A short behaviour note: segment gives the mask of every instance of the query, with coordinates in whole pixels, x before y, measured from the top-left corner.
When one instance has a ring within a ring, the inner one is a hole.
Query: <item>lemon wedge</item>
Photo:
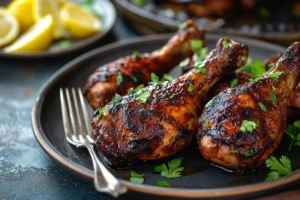
[[[94,34],[102,29],[102,22],[98,19],[92,14],[79,5],[74,3],[68,2],[66,3],[65,3],[61,10],[61,15],[67,29],[71,34],[73,36],[78,38],[82,38],[90,36]]]
[[[54,23],[54,38],[56,39],[60,39],[64,34],[64,27],[63,22],[60,16],[59,5],[60,4],[56,1],[58,0],[34,0],[33,7],[33,14],[36,21],[37,21],[48,15],[51,15],[53,19]]]
[[[54,21],[51,15],[48,15],[37,22],[31,27],[13,43],[9,46],[5,48],[4,47],[4,52],[23,52],[28,51],[26,52],[38,51],[42,50],[48,47],[52,41],[53,35],[54,25]]]
[[[22,31],[24,31],[30,27],[34,22],[32,11],[33,4],[33,0],[13,0],[8,6],[7,10],[16,17],[20,25],[21,32]]]
[[[3,9],[0,9],[0,25],[1,23],[0,30],[0,47],[4,46],[10,43],[14,40],[15,40],[19,33],[19,25],[17,20],[12,14],[7,11]]]

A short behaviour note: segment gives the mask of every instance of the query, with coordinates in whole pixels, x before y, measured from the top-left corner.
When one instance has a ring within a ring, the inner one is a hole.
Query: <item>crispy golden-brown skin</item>
[[[218,79],[227,74],[242,66],[247,62],[248,48],[245,46],[228,39],[220,39],[215,48],[207,57],[205,63],[206,72],[200,73],[196,73],[194,69],[177,79],[171,82],[167,82],[157,85],[153,85],[140,90],[134,94],[124,96],[122,100],[116,104],[111,103],[106,106],[102,117],[99,121],[96,115],[92,122],[93,133],[98,149],[109,161],[113,165],[118,165],[131,164],[141,160],[148,160],[157,159],[173,155],[192,140],[197,130],[197,119],[200,115],[202,99]],[[150,95],[145,103],[139,103],[136,99],[143,91],[148,91]],[[222,42],[225,40],[230,44],[228,48],[223,47]],[[194,90],[187,91],[191,84],[194,86]]]
[[[300,43],[294,43],[280,59],[277,66],[262,76],[262,80],[255,82],[250,82],[244,85],[223,91],[214,98],[204,110],[199,120],[197,139],[200,151],[204,158],[217,165],[234,170],[243,170],[257,168],[263,165],[268,157],[272,155],[277,148],[282,138],[286,126],[288,102],[290,97],[294,91],[299,80],[300,70]],[[255,122],[258,126],[252,133],[248,131],[243,133],[240,129],[244,119]],[[278,81],[268,78],[268,74],[279,71],[283,73]],[[276,96],[278,102],[273,102],[269,96],[273,91]],[[260,108],[259,102],[266,106],[266,111]]]
[[[85,89],[85,94],[90,104],[94,109],[105,106],[114,96],[116,93],[123,95],[127,94],[127,90],[130,88],[135,87],[141,84],[146,84],[151,80],[150,76],[152,72],[159,76],[159,77],[168,72],[181,61],[186,58],[191,56],[193,52],[190,45],[190,40],[197,39],[202,40],[205,46],[204,33],[193,21],[187,21],[183,29],[179,30],[174,37],[172,37],[164,47],[151,53],[145,53],[138,56],[128,56],[112,62],[98,68],[96,72],[91,75],[87,81]],[[118,86],[117,79],[118,75],[122,75],[123,80]]]

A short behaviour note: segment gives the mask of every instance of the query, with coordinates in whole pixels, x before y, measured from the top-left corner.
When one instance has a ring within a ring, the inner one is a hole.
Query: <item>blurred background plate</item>
[[[60,43],[64,41],[64,39],[53,42],[50,47],[46,50],[38,52],[18,53],[5,53],[0,49],[0,57],[19,58],[33,58],[52,57],[64,55],[76,52],[89,46],[98,41],[102,39],[110,32],[116,21],[116,11],[114,5],[108,0],[93,0],[94,4],[93,8],[97,9],[97,12],[101,15],[103,26],[102,31],[91,36],[86,38],[80,39],[68,38],[70,39],[66,39],[71,42],[70,47],[66,48],[62,48]],[[0,0],[0,7],[6,7],[12,0]],[[83,2],[83,0],[72,0],[75,2]]]
[[[288,0],[283,3],[275,3],[269,0],[264,1],[260,0],[241,0],[239,1],[233,0],[231,6],[233,10],[228,10],[226,13],[226,9],[231,9],[226,7],[226,2],[230,2],[230,0],[219,1],[210,1],[213,2],[218,2],[213,6],[217,9],[223,5],[225,10],[224,13],[213,13],[213,17],[209,16],[201,17],[190,16],[187,12],[191,13],[191,10],[197,9],[195,3],[186,12],[186,7],[187,3],[179,4],[174,4],[169,2],[193,2],[200,3],[205,1],[203,0],[145,0],[141,1],[135,0],[113,0],[117,8],[127,21],[128,20],[135,30],[143,34],[149,34],[167,32],[172,32],[176,31],[179,25],[188,18],[194,19],[202,28],[208,32],[227,34],[256,38],[271,41],[285,45],[289,45],[300,38],[300,25],[299,21],[300,13],[300,4],[298,1]],[[237,4],[236,2],[245,2],[244,4],[255,2],[258,4],[253,7],[253,11],[244,12],[244,10],[239,8],[241,3]],[[204,11],[201,14],[205,15],[205,10],[199,7],[198,12]],[[138,2],[142,2],[139,6]]]
[[[91,159],[88,153],[85,149],[78,149],[67,142],[65,137],[61,115],[61,111],[59,93],[60,88],[69,88],[76,87],[83,88],[88,77],[100,66],[124,56],[131,55],[134,49],[140,52],[149,52],[157,49],[164,45],[172,35],[155,35],[111,44],[104,47],[93,50],[77,58],[66,65],[54,74],[44,85],[41,89],[32,110],[32,126],[37,140],[46,153],[58,163],[71,172],[78,176],[91,181],[93,176],[93,167]],[[130,192],[136,192],[134,197],[139,197],[137,194],[143,195],[143,199],[152,199],[150,194],[162,197],[166,200],[166,195],[172,199],[175,197],[182,198],[211,198],[215,197],[220,199],[238,197],[248,198],[276,191],[300,180],[300,171],[296,171],[291,175],[269,182],[265,182],[265,178],[269,171],[266,167],[244,174],[230,173],[224,170],[212,166],[200,156],[196,143],[192,143],[188,148],[172,157],[182,157],[185,170],[181,178],[169,180],[163,178],[158,174],[153,172],[153,167],[169,159],[144,162],[127,169],[113,169],[107,166],[109,170],[129,188]],[[264,60],[285,51],[283,47],[261,41],[227,35],[227,37],[248,45],[250,50],[250,56],[255,60],[257,59]],[[289,137],[284,138],[275,156],[286,155],[291,159],[293,169],[300,169],[300,155],[299,148],[288,152]],[[134,184],[129,181],[129,175],[130,169],[145,175],[145,183],[141,185],[139,184]],[[221,35],[207,34],[207,44],[209,49],[213,49]],[[156,182],[162,180],[167,180],[174,188],[168,189],[153,186]],[[178,75],[180,68],[174,68],[171,73],[173,75]],[[90,116],[92,116],[92,110],[90,110]]]

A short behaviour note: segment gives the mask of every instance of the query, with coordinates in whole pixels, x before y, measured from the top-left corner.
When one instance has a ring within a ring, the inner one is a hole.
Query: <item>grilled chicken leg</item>
[[[199,39],[204,41],[204,32],[200,29],[197,26],[193,21],[187,21],[183,29],[180,29],[176,35],[170,39],[168,43],[164,47],[149,54],[147,53],[137,56],[128,56],[107,64],[98,68],[96,72],[91,75],[87,81],[85,89],[85,94],[89,102],[94,109],[105,106],[114,96],[117,93],[121,95],[127,94],[127,90],[132,87],[135,87],[141,84],[146,84],[151,80],[150,76],[152,72],[159,76],[159,77],[168,72],[181,61],[186,58],[191,56],[193,53],[192,49],[190,45],[190,40]],[[119,76],[119,83],[118,79]]]
[[[208,104],[198,122],[198,128],[197,139],[200,151],[204,158],[217,165],[234,170],[241,171],[243,170],[257,168],[263,165],[268,157],[272,155],[277,148],[282,138],[286,126],[288,102],[290,97],[294,91],[299,80],[300,70],[300,43],[294,43],[279,60],[274,68],[253,82],[247,84],[223,91],[212,100]]]
[[[197,71],[194,69],[177,79],[171,82],[167,82],[157,85],[152,85],[139,90],[135,93],[123,97],[122,101],[115,103],[112,102],[106,106],[103,114],[101,118],[96,115],[92,122],[93,134],[96,144],[101,153],[107,158],[112,165],[118,165],[131,164],[141,160],[148,160],[157,159],[173,155],[190,142],[194,137],[197,131],[197,119],[200,114],[202,99],[217,80],[229,73],[242,66],[246,63],[248,54],[248,48],[229,39],[220,39],[217,44],[215,49],[208,55],[202,66],[198,66]]]

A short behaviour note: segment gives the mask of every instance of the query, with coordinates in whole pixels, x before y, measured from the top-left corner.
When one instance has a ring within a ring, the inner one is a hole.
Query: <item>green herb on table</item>
[[[196,39],[194,40],[190,40],[190,45],[193,52],[195,53],[200,50],[203,46],[203,41],[201,40]]]
[[[59,45],[60,49],[66,49],[70,48],[72,44],[70,40],[64,40],[60,42]]]
[[[131,2],[137,6],[141,6],[145,4],[145,0],[134,0]]]
[[[195,88],[193,84],[189,84],[189,86],[187,90],[188,92],[192,92],[194,89]]]
[[[105,107],[101,107],[96,110],[98,122],[100,120],[103,114],[105,109],[103,108]]]
[[[118,95],[120,94],[115,94],[114,98],[112,100],[113,104],[118,103],[122,100],[122,96]]]
[[[194,64],[195,72],[198,73],[205,73],[207,70],[205,66],[206,63],[204,62],[197,62]]]
[[[223,40],[222,44],[224,48],[227,48],[225,49],[229,48],[229,42],[227,40]]]
[[[300,120],[295,121],[293,124],[288,125],[287,129],[285,131],[286,134],[290,136],[290,140],[289,151],[291,150],[293,146],[300,146]]]
[[[190,62],[190,58],[187,58],[183,60],[179,63],[179,67],[184,67],[188,66],[189,62]]]
[[[143,174],[139,174],[134,171],[131,171],[130,174],[130,182],[136,183],[139,184],[143,184],[144,182],[144,176]]]
[[[164,187],[171,187],[171,186],[168,182],[164,181],[159,181],[155,183],[155,186]]]
[[[247,120],[243,120],[242,124],[240,128],[241,131],[244,132],[248,132],[252,133],[254,129],[255,130],[258,126],[259,125],[255,123],[255,122]]]
[[[118,74],[117,79],[117,85],[119,85],[123,82],[123,78],[122,74]]]
[[[266,160],[266,167],[267,167],[271,170],[273,170],[266,176],[268,177],[264,180],[267,181],[275,180],[277,179],[283,176],[284,176],[288,175],[292,173],[291,162],[289,158],[287,156],[283,155],[284,156],[281,156],[279,160],[276,157],[272,156]]]
[[[238,78],[234,78],[234,79],[230,81],[230,87],[232,88],[238,85],[239,81],[239,79]]]
[[[279,80],[280,75],[281,77],[282,72],[278,71],[279,72],[276,72],[268,74],[268,78],[270,78],[276,81],[277,83]]]
[[[266,111],[266,108],[264,104],[260,102],[258,104],[261,109],[261,110]]]
[[[178,178],[182,176],[182,173],[184,169],[185,168],[181,166],[182,164],[182,158],[176,158],[178,159],[174,159],[168,162],[168,168],[167,165],[164,163],[162,164],[154,167],[155,172],[156,172],[160,173],[162,177],[165,177],[170,179],[174,178]]]
[[[135,50],[133,52],[133,56],[134,58],[138,58],[140,56],[140,52]]]
[[[140,103],[146,103],[146,102],[150,96],[151,95],[150,91],[146,90],[145,90],[141,91],[141,92],[136,99],[136,101],[138,101]]]

